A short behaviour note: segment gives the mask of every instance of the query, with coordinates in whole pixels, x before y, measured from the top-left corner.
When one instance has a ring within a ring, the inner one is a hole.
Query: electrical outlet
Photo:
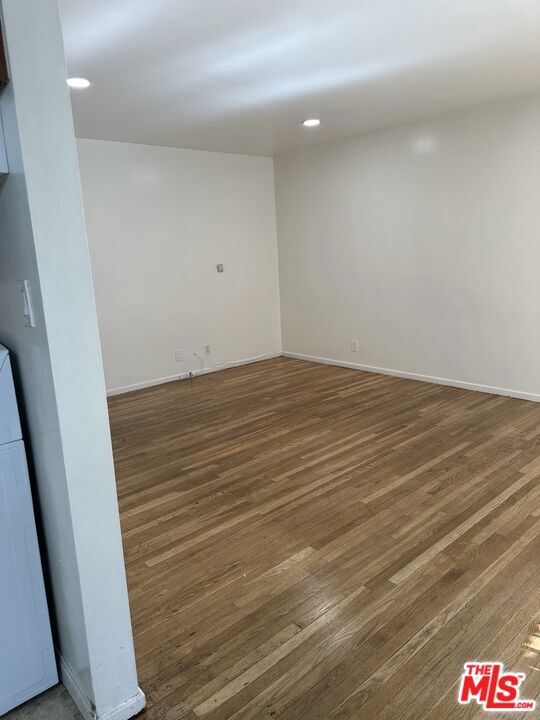
[[[177,349],[176,351],[175,349],[175,361],[178,363],[183,361],[183,355],[181,350]]]
[[[206,356],[211,355],[211,347],[209,344],[205,344],[207,345],[204,345],[204,355]]]
[[[358,340],[351,340],[351,352],[356,353],[358,353],[359,349]]]

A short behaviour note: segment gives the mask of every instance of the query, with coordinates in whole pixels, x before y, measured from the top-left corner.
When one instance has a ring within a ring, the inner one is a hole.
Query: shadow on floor
[[[82,717],[73,701],[62,684],[56,686],[27,702],[16,709],[3,716],[2,720],[82,720]]]

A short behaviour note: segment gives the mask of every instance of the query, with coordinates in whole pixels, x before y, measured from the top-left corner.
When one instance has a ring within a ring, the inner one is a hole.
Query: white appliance
[[[0,716],[55,684],[58,680],[33,509],[26,459],[12,375],[9,352],[0,344]]]

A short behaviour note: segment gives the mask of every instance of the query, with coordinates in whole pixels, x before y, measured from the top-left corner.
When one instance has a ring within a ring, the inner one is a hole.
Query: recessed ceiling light
[[[84,78],[73,77],[75,78],[68,78],[67,81],[68,86],[72,88],[82,89],[87,88],[91,85],[90,81]]]
[[[312,119],[307,119],[302,122],[303,127],[316,127],[320,125],[321,123],[320,119],[316,118],[310,118]]]
[[[413,143],[413,148],[416,153],[420,155],[427,155],[433,153],[437,149],[438,145],[438,140],[434,136],[428,135],[424,135],[416,138]]]

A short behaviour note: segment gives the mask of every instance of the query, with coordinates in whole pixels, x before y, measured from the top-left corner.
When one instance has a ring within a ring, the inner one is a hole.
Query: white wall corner
[[[128,720],[142,711],[146,705],[146,697],[140,688],[138,688],[136,695],[109,711],[98,715],[93,702],[87,695],[78,678],[78,674],[72,669],[68,661],[60,655],[57,656],[60,678],[63,684],[77,706],[84,720]]]
[[[141,712],[146,707],[146,698],[142,690],[139,687],[135,696],[106,713],[96,716],[96,720],[128,720]]]

